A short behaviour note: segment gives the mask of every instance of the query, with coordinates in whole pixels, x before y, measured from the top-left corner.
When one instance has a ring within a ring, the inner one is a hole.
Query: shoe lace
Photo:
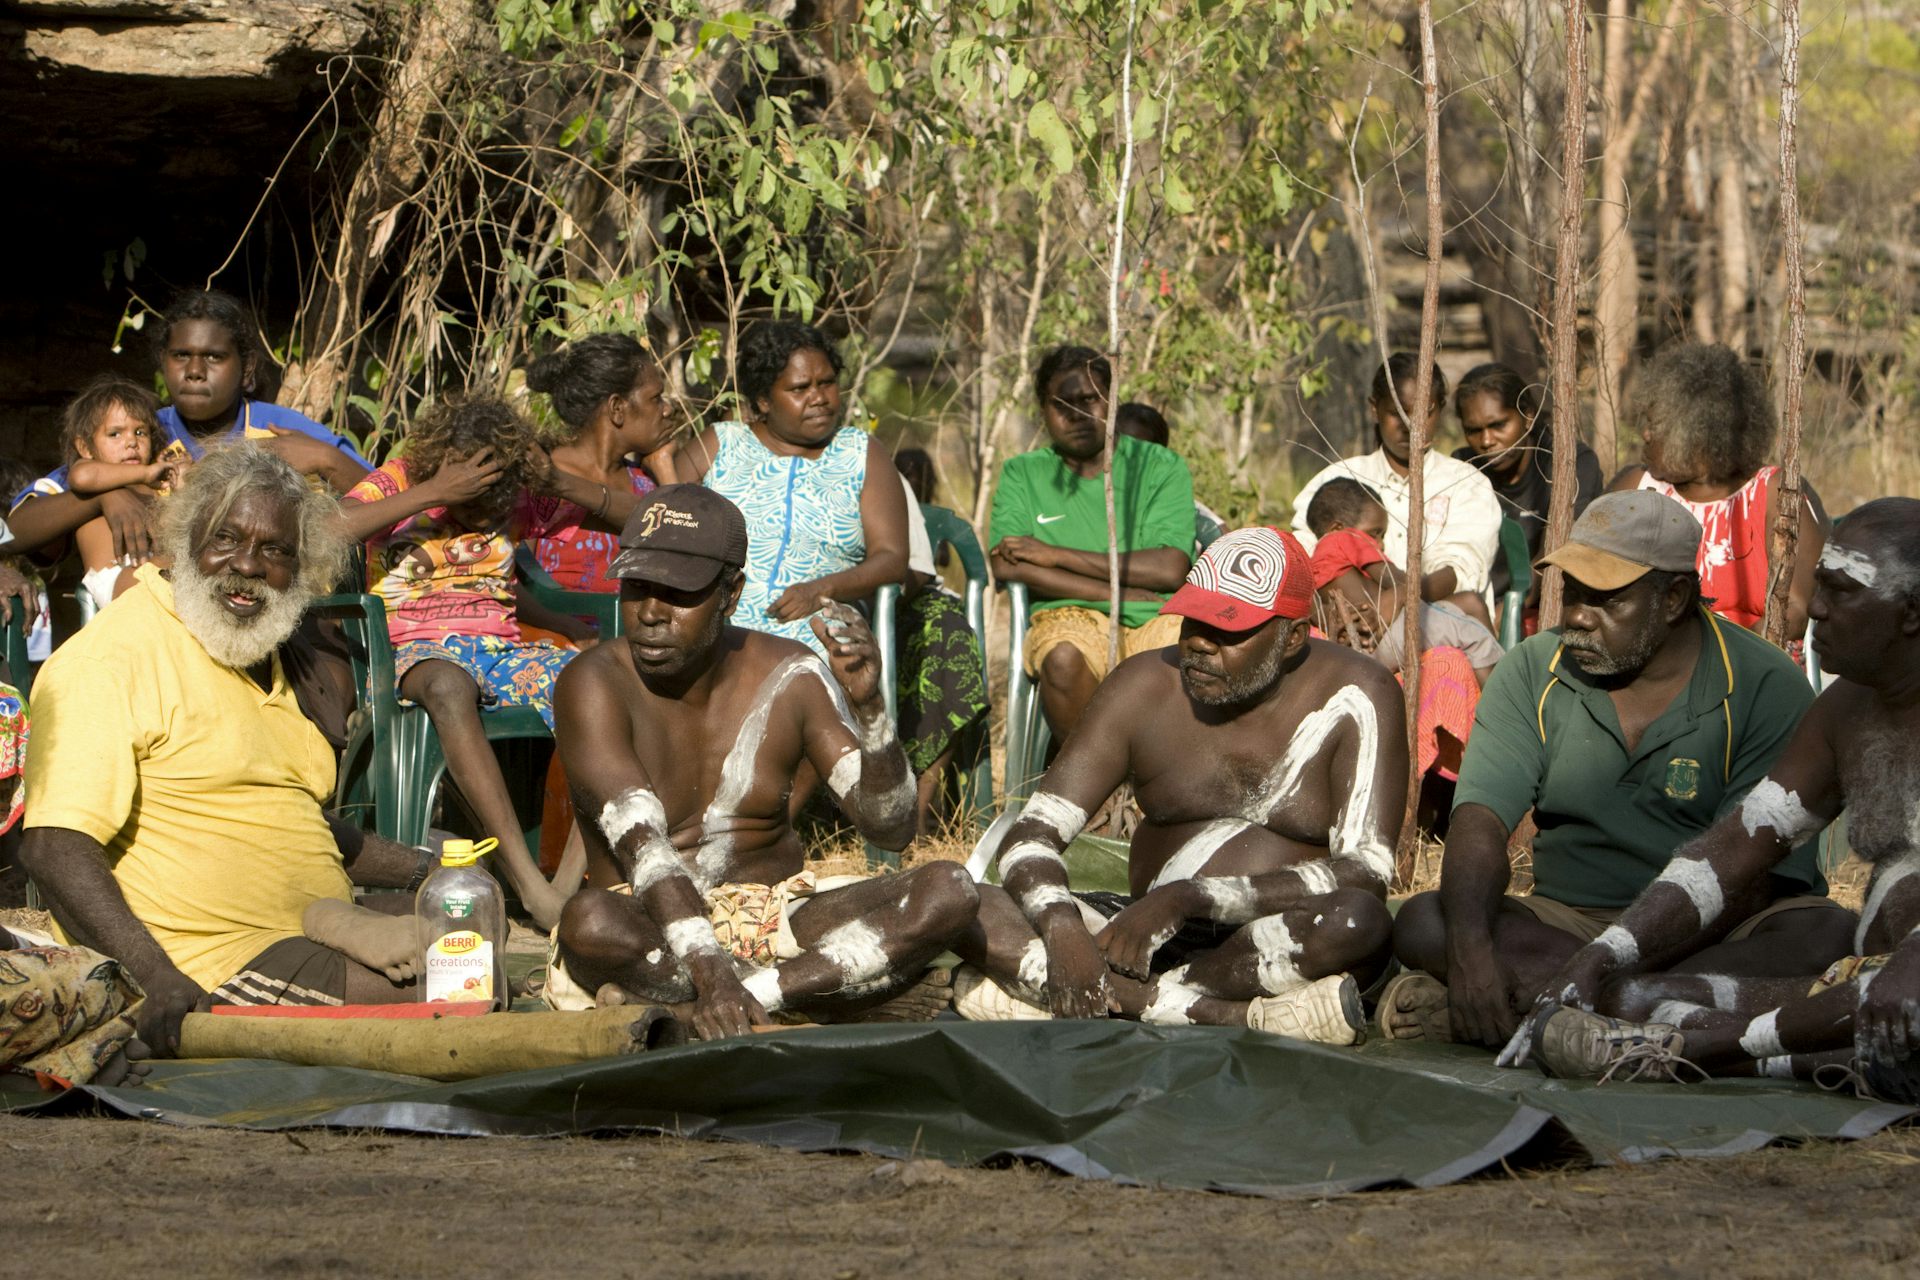
[[[1692,1072],[1692,1083],[1708,1079],[1707,1071],[1661,1043],[1642,1039],[1623,1050],[1599,1077],[1597,1083],[1603,1085],[1613,1080],[1616,1075],[1629,1082],[1653,1079],[1681,1083],[1688,1082],[1682,1073]]]
[[[1874,1099],[1875,1095],[1868,1088],[1864,1078],[1852,1063],[1829,1062],[1821,1065],[1812,1072],[1811,1081],[1824,1091],[1835,1092],[1850,1088],[1857,1099]]]

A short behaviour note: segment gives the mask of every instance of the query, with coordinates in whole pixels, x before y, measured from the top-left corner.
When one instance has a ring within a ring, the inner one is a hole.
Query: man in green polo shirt
[[[1396,920],[1395,953],[1408,968],[1381,996],[1381,1026],[1388,1036],[1451,1038],[1497,1047],[1506,1042],[1545,985],[1578,948],[1598,937],[1663,869],[1677,849],[1733,808],[1766,773],[1813,698],[1794,662],[1747,630],[1725,624],[1702,607],[1695,563],[1702,528],[1682,506],[1649,490],[1604,495],[1583,513],[1566,544],[1545,559],[1565,572],[1565,624],[1520,644],[1499,663],[1483,692],[1456,793],[1440,888],[1407,901]],[[1826,898],[1814,842],[1800,847],[1729,909],[1706,947],[1669,958],[1671,970],[1764,977],[1816,972],[1848,952],[1855,917]],[[1508,836],[1530,809],[1535,817],[1532,896],[1509,896]]]
[[[1001,583],[1024,583],[1036,602],[1023,656],[1026,673],[1038,681],[1043,710],[1056,739],[1064,741],[1108,670],[1108,534],[1103,473],[1111,368],[1105,357],[1086,347],[1060,346],[1046,354],[1035,373],[1035,389],[1051,446],[1016,456],[1004,465],[994,497],[988,540],[993,574]],[[1178,642],[1179,618],[1158,613],[1169,594],[1185,582],[1194,542],[1193,488],[1188,466],[1169,449],[1127,436],[1116,438],[1112,465],[1122,593],[1122,658]]]

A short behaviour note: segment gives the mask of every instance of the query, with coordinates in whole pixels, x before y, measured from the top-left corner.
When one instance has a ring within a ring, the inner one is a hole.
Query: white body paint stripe
[[[1711,991],[1715,1008],[1726,1011],[1736,1010],[1739,1005],[1739,981],[1730,975],[1716,974],[1701,975]]]
[[[1660,873],[1658,881],[1677,887],[1687,896],[1697,912],[1701,927],[1711,926],[1724,911],[1724,896],[1718,873],[1705,859],[1675,857]]]
[[[1179,1026],[1192,1025],[1190,1010],[1201,996],[1201,992],[1178,981],[1186,975],[1186,967],[1183,966],[1160,977],[1156,982],[1154,999],[1141,1015],[1141,1021],[1149,1024]]]
[[[1791,845],[1800,843],[1820,829],[1821,823],[1805,808],[1796,792],[1787,790],[1768,776],[1762,779],[1741,802],[1741,823],[1748,836],[1753,838],[1763,826],[1771,828],[1779,839]]]
[[[1027,942],[1019,960],[1015,980],[1030,992],[1039,993],[1040,997],[1035,1003],[1043,1003],[1048,973],[1048,962],[1044,944],[1038,937]]]
[[[742,981],[743,988],[769,1013],[779,1012],[784,1006],[784,997],[779,984],[779,972],[773,968],[761,968],[747,975]]]
[[[1779,1010],[1775,1009],[1752,1020],[1739,1041],[1742,1051],[1757,1059],[1780,1055],[1785,1052],[1776,1026]]]
[[[1167,861],[1153,879],[1149,890],[1168,884],[1196,878],[1215,853],[1233,837],[1248,829],[1251,824],[1244,819],[1223,819],[1209,822],[1190,837]]]
[[[1250,877],[1201,877],[1193,882],[1210,904],[1209,916],[1213,921],[1226,924],[1242,924],[1252,921],[1258,914],[1257,897]],[[1158,938],[1159,945],[1163,945],[1167,938]]]
[[[1029,799],[1020,812],[1020,820],[1039,823],[1057,837],[1061,846],[1069,845],[1083,828],[1087,819],[1087,812],[1075,804],[1053,793],[1037,791]]]
[[[637,898],[662,881],[677,875],[687,876],[686,866],[670,843],[662,837],[657,835],[649,838],[642,846],[630,877],[630,885]]]
[[[1791,1056],[1782,1055],[1764,1058],[1758,1064],[1759,1073],[1764,1077],[1779,1079],[1794,1079]]]
[[[1058,851],[1037,841],[1022,841],[1006,851],[1000,858],[999,867],[1002,882],[1021,864],[1034,860],[1057,865],[1064,870],[1066,863]]]
[[[859,785],[862,772],[862,752],[857,749],[849,749],[835,762],[828,777],[829,788],[838,799],[843,800]]]
[[[1871,926],[1876,920],[1888,896],[1896,885],[1920,869],[1920,853],[1910,853],[1890,865],[1886,866],[1874,877],[1867,897],[1861,911],[1860,920],[1856,933],[1854,950],[1856,954],[1867,954],[1866,940]]]
[[[872,926],[860,921],[852,921],[832,929],[820,939],[817,949],[821,954],[838,965],[848,985],[864,984],[886,975],[889,965],[880,934]]]
[[[1648,1020],[1657,1023],[1666,1023],[1677,1027],[1682,1025],[1685,1019],[1690,1015],[1707,1011],[1704,1006],[1691,1002],[1680,1000],[1663,1000],[1653,1008]]]
[[[1042,911],[1051,907],[1061,905],[1072,905],[1074,900],[1069,890],[1063,886],[1051,884],[1043,884],[1030,889],[1021,897],[1020,904],[1023,911],[1030,919]]]
[[[697,954],[710,953],[720,950],[720,945],[711,925],[706,919],[694,917],[675,920],[666,924],[664,931],[670,950],[683,960]]]
[[[1300,880],[1306,893],[1310,896],[1336,891],[1340,886],[1337,875],[1326,862],[1316,860],[1296,865],[1292,869]]]
[[[637,828],[650,828],[656,835],[668,835],[668,821],[662,804],[655,793],[645,788],[629,788],[604,804],[599,819],[599,827],[610,849],[614,849]]]
[[[1638,943],[1634,936],[1616,923],[1607,927],[1595,940],[1595,944],[1609,949],[1621,964],[1631,964],[1637,961],[1640,953]]]
[[[1277,914],[1256,920],[1249,926],[1250,936],[1256,950],[1257,980],[1263,992],[1270,995],[1277,995],[1302,985],[1304,980],[1295,961],[1301,949],[1296,943],[1283,917]]]
[[[1850,577],[1861,586],[1870,590],[1875,587],[1879,573],[1878,566],[1860,551],[1829,541],[1824,546],[1817,563],[1818,567]]]

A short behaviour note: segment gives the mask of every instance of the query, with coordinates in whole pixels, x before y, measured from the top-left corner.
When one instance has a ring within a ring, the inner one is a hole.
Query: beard
[[[315,593],[297,581],[285,591],[274,590],[260,581],[229,573],[209,576],[201,572],[191,556],[176,557],[171,573],[177,614],[190,633],[219,665],[244,671],[264,661],[293,634]],[[263,608],[251,618],[236,617],[220,600],[226,594],[243,594],[263,601]]]
[[[1575,664],[1586,674],[1598,677],[1634,677],[1641,672],[1659,648],[1663,637],[1658,626],[1650,625],[1634,637],[1622,653],[1615,655],[1605,653],[1592,633],[1563,631],[1560,642]]]
[[[1213,669],[1183,650],[1180,659],[1183,689],[1191,700],[1203,706],[1218,708],[1230,708],[1250,704],[1266,694],[1279,679],[1285,657],[1283,644],[1275,643],[1259,665],[1235,678]],[[1198,687],[1187,677],[1190,671],[1198,671],[1216,677],[1218,684]]]

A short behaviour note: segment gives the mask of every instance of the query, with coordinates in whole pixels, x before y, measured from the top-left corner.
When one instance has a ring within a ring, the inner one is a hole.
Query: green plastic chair
[[[541,603],[556,612],[589,620],[595,623],[600,637],[609,638],[621,634],[618,593],[612,592],[571,591],[562,588],[539,563],[531,547],[522,543],[515,550],[515,565],[520,581]]]
[[[344,811],[372,811],[374,828],[380,835],[411,846],[424,843],[447,764],[428,712],[422,707],[400,705],[386,609],[380,598],[363,592],[332,595],[313,601],[312,612],[340,623],[361,702],[352,719],[348,744],[342,753],[333,808]],[[537,582],[526,583],[543,604],[559,613],[602,619],[603,635],[618,636],[620,628],[616,596],[559,590],[548,577],[544,586]],[[488,741],[549,740],[551,735],[537,711],[524,707],[483,709],[481,721]],[[527,834],[537,848],[537,827]]]
[[[1510,575],[1510,587],[1499,602],[1498,626],[1499,638],[1503,647],[1510,650],[1524,639],[1524,619],[1525,601],[1532,582],[1532,559],[1523,525],[1510,518],[1503,518],[1499,532],[1499,548]]]
[[[1050,728],[1044,716],[1037,685],[1024,671],[1023,655],[1029,624],[1029,594],[1023,583],[1009,583],[1006,588],[1010,620],[1009,666],[1006,723],[1006,756],[1005,793],[1009,807],[1016,798],[1025,800],[1044,771],[1045,753],[1050,740]]]
[[[986,560],[973,527],[954,511],[930,504],[920,505],[929,539],[936,549],[943,544],[950,546],[961,564],[965,577],[964,614],[978,646],[984,672],[987,662],[984,601],[988,583]],[[991,769],[990,727],[984,720],[963,734],[955,745],[955,760],[960,770],[960,802],[963,813],[982,822],[995,811]]]

